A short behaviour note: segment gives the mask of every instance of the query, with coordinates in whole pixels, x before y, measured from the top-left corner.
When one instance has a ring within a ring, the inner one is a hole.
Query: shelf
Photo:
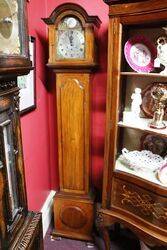
[[[135,123],[133,118],[132,121],[122,121],[118,122],[118,126],[121,127],[131,128],[146,132],[148,132],[159,135],[166,137],[167,137],[167,128],[163,129],[154,129],[149,127],[148,125],[151,121],[151,119],[145,118],[138,118],[138,119]],[[165,120],[165,124],[167,125],[167,123]]]
[[[141,172],[132,170],[127,167],[122,163],[121,162],[118,157],[115,166],[115,170],[116,170],[128,173],[129,174],[131,174],[146,180],[158,185],[165,187],[167,186],[164,185],[158,180],[157,175],[156,173],[152,171],[143,172],[139,171]]]
[[[155,77],[158,78],[156,77],[161,78],[167,78],[167,75],[162,75],[158,73],[145,73],[131,72],[121,72],[121,75],[126,76],[131,76],[144,77],[142,76],[147,77]]]

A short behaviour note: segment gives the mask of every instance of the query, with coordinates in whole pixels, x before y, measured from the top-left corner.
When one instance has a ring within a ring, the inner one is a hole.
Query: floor
[[[51,250],[55,249],[60,250],[84,250],[88,249],[95,250],[105,250],[104,244],[100,237],[96,237],[96,245],[92,246],[93,245],[87,245],[87,243],[86,242],[73,240],[62,238],[58,238],[57,240],[53,239],[52,238],[50,235],[52,230],[50,227],[44,239],[44,250]],[[121,234],[117,239],[112,239],[112,231],[111,234],[111,249],[114,250],[140,250],[140,242],[132,237],[127,236],[127,233],[123,232]]]

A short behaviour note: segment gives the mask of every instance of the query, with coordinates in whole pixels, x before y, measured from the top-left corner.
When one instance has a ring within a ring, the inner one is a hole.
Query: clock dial
[[[84,37],[82,33],[80,31],[76,30],[73,30],[69,31],[65,31],[61,34],[59,38],[59,42],[58,46],[59,54],[64,58],[83,58],[84,56]]]
[[[19,8],[17,0],[0,0],[0,47],[0,54],[9,55],[15,55],[20,54],[21,50],[20,49],[19,27],[18,16],[18,8]]]
[[[58,39],[57,54],[58,58],[63,59],[83,59],[85,55],[85,40],[84,31],[80,23],[76,18],[72,17],[66,17],[60,24],[58,30]]]

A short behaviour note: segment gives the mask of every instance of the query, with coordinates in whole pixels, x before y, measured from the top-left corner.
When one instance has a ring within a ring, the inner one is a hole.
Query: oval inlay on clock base
[[[87,220],[85,212],[80,208],[75,206],[68,206],[64,208],[60,211],[60,216],[62,223],[71,228],[75,229],[79,229],[83,227],[86,224]],[[70,221],[69,219],[70,217]]]

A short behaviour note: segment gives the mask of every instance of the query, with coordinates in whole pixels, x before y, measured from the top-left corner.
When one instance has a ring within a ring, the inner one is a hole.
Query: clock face
[[[59,25],[58,30],[58,40],[57,51],[57,55],[59,59],[84,59],[85,53],[85,40],[84,31],[79,20],[73,17],[67,17],[63,19]]]
[[[0,55],[19,55],[21,52],[20,39],[19,34],[19,30],[18,11],[19,5],[18,0],[0,0]]]

